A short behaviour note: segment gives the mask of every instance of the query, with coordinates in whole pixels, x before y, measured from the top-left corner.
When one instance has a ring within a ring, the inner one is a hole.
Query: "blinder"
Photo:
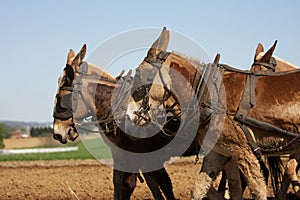
[[[67,64],[64,70],[66,71],[66,76],[62,77],[67,81],[72,79],[72,82],[65,82],[65,84],[59,88],[61,89],[59,90],[63,90],[71,92],[60,96],[57,94],[56,98],[57,100],[56,106],[54,109],[53,117],[63,120],[66,120],[73,117],[73,113],[75,113],[77,109],[78,104],[79,96],[83,102],[89,114],[90,114],[91,110],[92,110],[89,104],[85,98],[82,93],[82,78],[85,77],[90,79],[103,80],[104,80],[116,83],[114,82],[116,81],[112,81],[97,75],[91,74],[87,74],[88,70],[88,65],[86,62],[82,62],[80,65],[79,69],[76,73],[79,75],[72,77],[72,72],[74,72],[72,66],[71,66]],[[67,76],[70,76],[69,79]]]
[[[57,102],[56,106],[54,110],[53,116],[56,118],[63,120],[65,120],[71,118],[73,116],[72,109],[72,93],[71,93],[61,96],[61,97],[57,95]]]
[[[62,108],[71,109],[72,109],[72,93],[68,93],[61,97],[61,101],[60,104]]]
[[[72,92],[64,95],[60,97],[59,96],[55,97],[57,98],[57,107],[59,104],[59,108],[55,108],[53,117],[63,120],[65,120],[70,118],[73,117],[73,112],[75,112],[77,108],[78,100],[78,95],[79,95],[78,91],[74,90]]]
[[[73,83],[68,82],[65,84],[69,85],[67,86],[64,85],[60,87],[60,90],[66,90],[71,92],[62,96],[56,95],[57,102],[53,115],[54,117],[62,120],[66,120],[73,117],[73,112],[75,112],[77,108],[78,100],[78,96],[80,91],[81,85],[81,81],[82,77],[80,76],[76,76],[78,77],[71,77]],[[80,71],[81,73],[87,71],[87,66],[86,62],[83,62],[80,66]],[[66,76],[67,76],[69,76],[71,71],[73,71],[73,69],[68,63],[65,68],[66,72]],[[65,78],[67,78],[66,82],[68,79],[68,77]]]

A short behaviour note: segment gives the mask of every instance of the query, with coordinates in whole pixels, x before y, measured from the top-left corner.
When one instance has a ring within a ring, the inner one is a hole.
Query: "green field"
[[[96,138],[98,139],[90,139],[64,145],[64,147],[76,146],[78,147],[78,151],[63,152],[53,153],[40,153],[20,154],[4,155],[0,155],[0,162],[3,161],[23,161],[44,160],[54,160],[75,159],[92,159],[111,158],[111,153],[108,147],[102,140],[103,139]],[[63,146],[58,146],[61,147]]]

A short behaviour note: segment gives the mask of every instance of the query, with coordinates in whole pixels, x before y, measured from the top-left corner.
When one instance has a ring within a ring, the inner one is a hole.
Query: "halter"
[[[150,119],[146,116],[150,109],[151,109],[151,105],[149,103],[149,91],[150,91],[155,77],[158,72],[160,80],[163,84],[164,92],[163,98],[158,105],[163,105],[165,109],[170,113],[178,103],[177,99],[167,86],[167,85],[163,77],[161,69],[163,64],[166,60],[170,54],[170,52],[161,51],[157,56],[155,60],[145,57],[144,61],[150,64],[154,68],[150,69],[140,69],[136,74],[134,78],[134,84],[132,88],[132,96],[135,102],[142,100],[141,107],[133,113],[137,116],[137,121],[134,123],[138,124],[142,119],[148,123],[152,123]],[[167,137],[174,136],[176,133],[166,126],[161,129],[161,133]],[[171,117],[167,117],[167,122],[166,120],[165,125],[173,122],[178,121],[178,117],[180,117],[180,113]],[[167,108],[166,109],[165,102],[168,98],[172,97],[176,100],[174,104]]]
[[[65,120],[73,118],[73,113],[76,113],[77,108],[80,97],[88,113],[88,115],[81,118],[81,122],[77,122],[76,125],[79,125],[83,123],[100,124],[105,124],[106,128],[108,123],[113,121],[113,117],[108,114],[105,119],[99,121],[92,116],[92,106],[88,102],[82,92],[82,83],[83,83],[82,79],[84,78],[92,80],[100,80],[112,83],[117,83],[117,81],[113,80],[94,74],[88,74],[88,65],[85,61],[80,64],[79,70],[75,73],[80,74],[75,77],[71,85],[67,86],[63,85],[59,89],[71,92],[61,96],[62,95],[56,94],[57,103],[53,113],[53,117],[61,120]],[[64,70],[73,66],[67,64]],[[88,130],[86,131],[93,132],[95,131]],[[92,121],[90,122],[83,122],[85,121]],[[79,127],[85,130],[87,129]]]
[[[269,63],[256,61],[252,64],[252,66],[257,65],[261,65],[267,68],[268,69],[273,71],[274,72],[275,72],[275,68],[277,64],[276,59],[273,57],[272,57]]]
[[[144,95],[147,95],[151,88],[154,79],[157,73],[159,73],[160,78],[165,88],[166,85],[163,79],[162,73],[161,71],[162,65],[170,54],[169,52],[161,52],[157,55],[156,60],[153,60],[147,57],[144,58],[144,61],[152,65],[154,69],[140,69],[140,71],[136,73],[136,75],[134,78],[134,84],[132,88],[132,95],[134,99],[136,102],[140,100],[146,96]]]

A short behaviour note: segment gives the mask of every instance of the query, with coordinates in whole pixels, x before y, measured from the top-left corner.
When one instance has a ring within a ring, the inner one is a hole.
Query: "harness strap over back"
[[[255,139],[248,129],[248,127],[254,127],[271,133],[280,136],[284,135],[292,139],[290,143],[300,139],[300,134],[290,132],[279,128],[271,124],[267,123],[248,117],[249,112],[256,102],[256,92],[255,94],[257,82],[259,76],[278,76],[298,72],[298,70],[285,72],[274,72],[274,69],[270,68],[269,70],[265,71],[252,72],[252,71],[247,72],[242,74],[247,74],[247,78],[240,104],[236,113],[234,119],[239,122],[239,125],[243,131],[252,149],[255,153],[258,158],[260,158],[263,152],[275,151],[272,148],[272,150],[260,148]],[[235,68],[231,68],[227,66],[225,67],[231,70]]]

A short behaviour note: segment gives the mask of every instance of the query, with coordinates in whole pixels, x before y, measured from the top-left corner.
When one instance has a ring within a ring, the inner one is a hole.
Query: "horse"
[[[67,57],[67,63],[59,80],[57,92],[54,105],[53,123],[54,131],[53,135],[54,139],[59,141],[64,144],[70,140],[74,142],[79,135],[78,130],[80,128],[79,124],[83,123],[84,119],[88,116],[92,116],[95,124],[99,125],[101,130],[105,130],[100,132],[105,142],[110,145],[114,161],[114,165],[121,162],[127,162],[123,157],[116,152],[112,146],[116,146],[122,148],[134,151],[144,151],[155,145],[134,139],[123,132],[120,128],[115,126],[114,120],[110,114],[111,108],[110,102],[113,94],[113,89],[118,87],[116,78],[102,70],[98,67],[83,61],[86,53],[86,45],[84,45],[76,56],[73,50],[70,50]],[[160,169],[150,172],[142,172],[147,184],[151,191],[155,199],[159,200],[164,198],[160,191],[161,189],[166,198],[171,200],[175,199],[172,188],[171,181],[163,165]],[[113,173],[114,193],[114,200],[129,199],[135,187],[137,176],[143,181],[141,177],[136,173],[122,171],[114,167]],[[152,140],[154,143],[156,139]]]
[[[297,165],[297,161],[299,157],[299,153],[291,154],[291,159],[287,163],[284,171],[285,173],[283,176],[282,168],[283,164],[277,156],[266,157],[268,163],[270,167],[269,167],[272,174],[271,179],[274,193],[278,199],[286,199],[287,190],[290,183],[292,182],[295,193],[298,191],[298,180],[296,172]],[[269,70],[277,72],[291,71],[292,70],[298,69],[298,67],[278,57],[273,55],[275,49],[277,44],[277,39],[270,49],[265,52],[262,44],[260,42],[257,46],[254,57],[253,62],[251,66],[250,71],[267,71]],[[222,170],[222,176],[219,187],[219,190],[223,195],[225,191],[226,177],[226,172]],[[267,183],[269,173],[264,165],[264,162],[261,161],[261,166],[263,166],[264,175]],[[231,172],[239,177],[239,173],[235,167],[231,167]],[[234,187],[241,187],[234,184],[230,183],[231,179],[229,182],[230,188]],[[244,191],[246,185],[242,180],[242,187]],[[279,190],[279,183],[281,183],[281,187]],[[240,178],[243,179],[243,177]]]
[[[300,152],[298,152],[291,155],[290,154],[290,158],[286,164],[283,175],[281,171],[280,177],[277,178],[279,179],[276,183],[281,182],[281,187],[279,188],[274,186],[272,187],[277,189],[275,193],[278,199],[286,199],[287,195],[287,191],[290,184],[291,183],[292,183],[293,189],[296,195],[298,193],[299,189],[299,183],[297,175],[298,167],[298,163],[300,159]],[[282,59],[278,57],[273,55],[273,63],[274,61],[277,63],[274,63],[274,68],[267,67],[263,65],[253,65],[250,70],[254,71],[265,70],[275,70],[276,72],[289,71],[299,69],[297,66]],[[267,54],[273,54],[273,52],[276,46],[277,42],[276,40],[275,42],[271,48],[265,53],[264,51],[264,47],[260,43],[258,44],[254,58],[254,63],[267,62],[269,61],[265,61],[265,58],[270,56],[264,56]]]
[[[262,153],[267,156],[272,155],[282,155],[287,153],[291,154],[297,152],[298,140],[298,135],[294,133],[299,127],[299,123],[297,117],[299,94],[298,88],[300,81],[298,78],[300,71],[296,70],[287,72],[271,72],[243,70],[234,69],[228,66],[222,65],[214,66],[224,71],[224,75],[221,83],[224,87],[226,103],[226,109],[224,123],[220,120],[211,121],[217,125],[221,123],[218,127],[224,127],[219,135],[218,130],[207,132],[207,127],[199,127],[197,134],[197,139],[202,146],[206,144],[202,142],[208,134],[218,138],[215,145],[209,147],[212,149],[210,156],[214,158],[209,162],[204,160],[199,176],[195,179],[195,186],[192,192],[192,199],[202,199],[207,194],[212,182],[229,158],[233,158],[241,171],[246,181],[254,199],[267,199],[266,194],[266,186],[263,175],[261,173],[258,159],[255,153]],[[137,68],[139,71],[148,70],[154,70],[158,71],[155,66],[157,62],[161,63],[160,58],[162,54],[165,54],[168,42],[168,31],[164,28],[160,36],[148,51],[147,56]],[[181,57],[170,52],[162,64],[166,68],[174,69],[188,80],[189,84],[192,85],[196,73],[196,69],[191,67],[190,63]],[[163,92],[165,88],[157,86],[149,89],[148,96],[154,102],[158,102],[162,100],[163,96],[158,97],[157,94]],[[187,83],[181,83],[172,78],[172,73],[164,73],[171,81],[170,85],[181,91],[185,97]],[[253,142],[250,137],[246,135],[243,124],[247,129],[250,128],[255,136],[255,141]],[[252,148],[259,144],[258,149]],[[265,63],[264,65],[272,65],[272,63]],[[214,110],[220,109],[213,106]],[[257,87],[250,87],[251,84]],[[153,99],[151,91],[153,89]],[[157,76],[161,75],[157,72]],[[262,65],[263,63],[256,64]],[[296,114],[293,113],[294,109]]]

